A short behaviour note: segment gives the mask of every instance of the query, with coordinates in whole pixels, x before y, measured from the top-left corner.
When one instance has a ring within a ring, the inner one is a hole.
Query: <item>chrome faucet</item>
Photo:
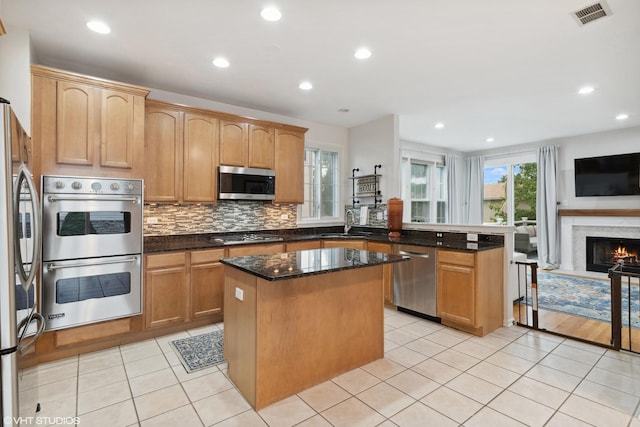
[[[345,221],[344,234],[348,234],[351,228],[355,222],[355,218],[353,210],[350,209],[346,211],[345,217]],[[349,214],[351,214],[351,225],[349,222]]]

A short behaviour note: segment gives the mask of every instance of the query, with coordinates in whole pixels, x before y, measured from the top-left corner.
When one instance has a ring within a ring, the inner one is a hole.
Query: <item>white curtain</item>
[[[559,265],[559,232],[557,210],[557,199],[558,151],[556,146],[548,146],[538,148],[537,159],[537,194],[536,199],[537,245],[539,265],[544,269],[556,269]]]
[[[463,212],[463,223],[470,224],[482,224],[483,195],[484,183],[484,156],[473,156],[465,159],[465,175],[466,181],[464,202],[466,207]]]
[[[457,224],[461,223],[460,206],[460,195],[462,191],[460,184],[457,177],[457,168],[456,164],[458,157],[452,154],[445,154],[445,163],[447,174],[447,222],[450,224]]]

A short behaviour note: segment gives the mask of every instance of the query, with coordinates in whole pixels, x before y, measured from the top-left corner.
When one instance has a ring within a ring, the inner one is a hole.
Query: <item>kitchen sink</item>
[[[213,242],[219,243],[227,245],[239,244],[255,242],[268,242],[281,241],[284,239],[278,235],[268,234],[254,234],[238,234],[226,235],[218,237],[212,239]]]
[[[362,239],[367,237],[371,235],[373,233],[369,232],[355,232],[353,233],[331,233],[321,234],[322,239],[323,238],[329,238],[350,239]]]

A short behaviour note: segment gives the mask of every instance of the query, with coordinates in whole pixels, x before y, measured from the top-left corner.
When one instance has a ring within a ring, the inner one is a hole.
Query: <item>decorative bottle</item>
[[[388,215],[388,221],[389,237],[394,238],[399,238],[401,234],[402,229],[403,209],[403,201],[398,198],[390,198],[387,203]]]

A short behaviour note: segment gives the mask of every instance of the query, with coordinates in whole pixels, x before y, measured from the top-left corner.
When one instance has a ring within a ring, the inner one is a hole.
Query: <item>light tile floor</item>
[[[356,426],[582,426],[587,425],[640,427],[640,356],[612,351],[520,327],[503,328],[481,338],[385,308],[385,357],[302,392],[257,412],[249,406],[226,376],[226,364],[187,374],[169,345],[168,341],[224,327],[220,324],[40,365],[22,372],[21,404],[32,406],[37,399],[42,407],[40,418],[55,422],[57,417],[78,417],[80,426],[92,427],[109,426],[217,426],[221,427]],[[58,418],[59,425],[69,425],[69,418]]]

